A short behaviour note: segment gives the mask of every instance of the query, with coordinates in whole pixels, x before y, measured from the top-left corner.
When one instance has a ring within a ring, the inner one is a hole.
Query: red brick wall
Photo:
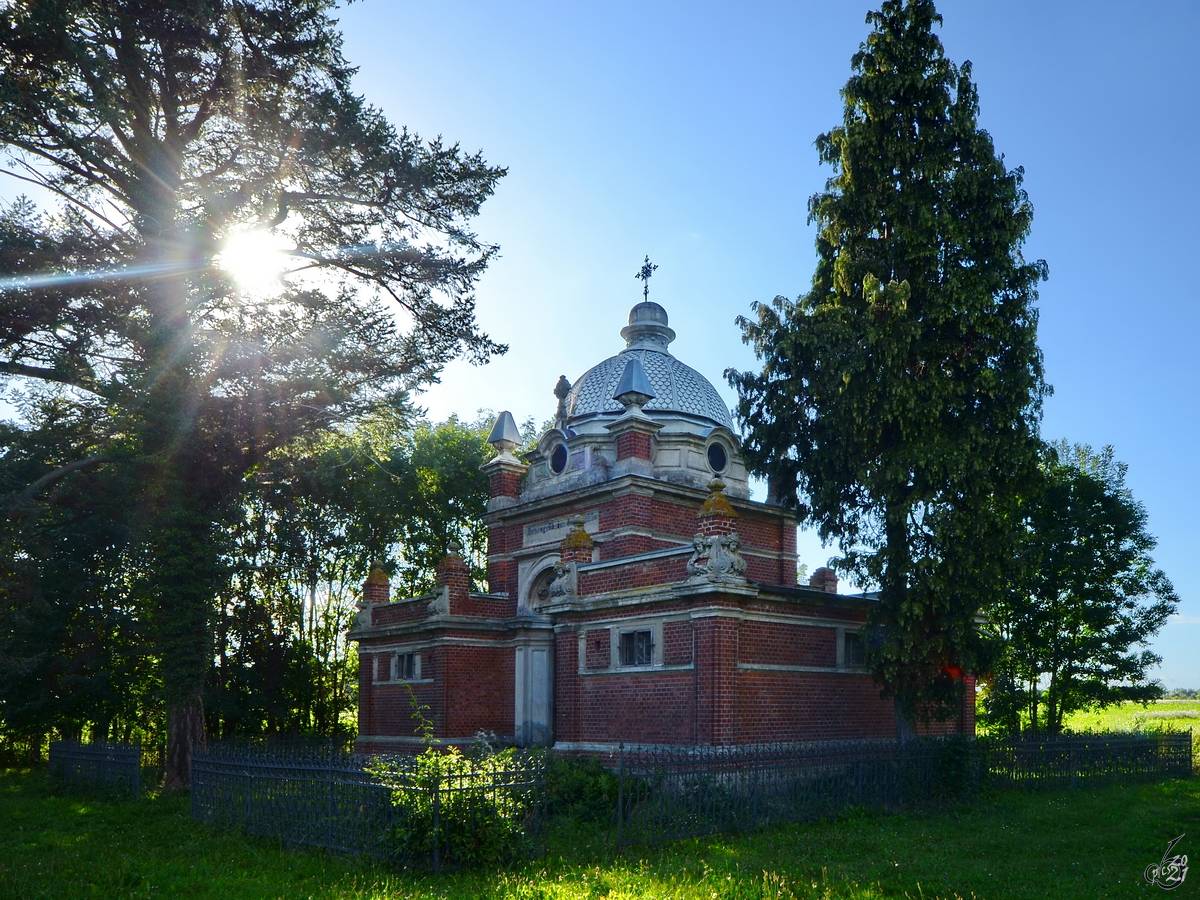
[[[509,736],[514,735],[514,652],[511,647],[461,646],[446,646],[441,648],[445,662],[446,695],[450,702],[444,734],[455,737],[472,735],[482,730]]]
[[[878,688],[867,674],[790,672],[743,670],[738,673],[737,721],[738,742],[813,741],[860,738],[895,737],[895,719],[892,701],[880,699]]]
[[[630,458],[651,459],[652,453],[652,435],[634,431],[627,431],[618,435],[616,439],[616,457],[618,461]]]
[[[652,512],[653,498],[642,494],[627,493],[604,502],[599,507],[599,527],[601,531],[610,531],[620,528],[634,526],[649,527],[657,518]]]
[[[456,614],[470,616],[490,618],[508,618],[516,615],[517,603],[515,596],[505,599],[475,595],[469,595],[451,610]]]
[[[611,664],[611,634],[608,628],[598,628],[584,632],[585,648],[585,668],[591,669],[608,668]]]
[[[556,634],[554,681],[555,679],[554,698],[555,740],[569,742],[579,740],[579,715],[578,634],[571,630],[565,630]]]
[[[662,649],[663,655],[663,664],[668,665],[685,665],[693,661],[693,630],[691,622],[668,622],[663,625]]]
[[[582,595],[595,594],[656,584],[662,584],[685,580],[687,576],[686,568],[687,556],[680,555],[670,557],[654,559],[642,562],[579,573],[579,588]]]
[[[742,624],[739,646],[739,661],[745,663],[834,667],[837,660],[837,630],[833,628],[748,621]]]
[[[371,623],[376,626],[397,624],[421,620],[428,615],[429,598],[402,601],[372,608]]]

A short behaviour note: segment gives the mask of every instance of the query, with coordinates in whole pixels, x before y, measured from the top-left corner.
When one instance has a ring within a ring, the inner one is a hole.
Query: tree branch
[[[31,499],[44,489],[72,473],[98,465],[113,461],[113,457],[101,454],[69,463],[43,476],[10,497],[14,499],[25,500]]]

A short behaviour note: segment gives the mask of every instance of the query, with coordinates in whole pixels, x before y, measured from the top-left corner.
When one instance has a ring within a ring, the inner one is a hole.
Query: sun
[[[281,235],[261,228],[253,228],[234,232],[226,237],[215,260],[218,266],[227,273],[242,290],[257,294],[269,294],[277,292],[282,285],[282,277],[289,264],[290,252],[295,248]]]

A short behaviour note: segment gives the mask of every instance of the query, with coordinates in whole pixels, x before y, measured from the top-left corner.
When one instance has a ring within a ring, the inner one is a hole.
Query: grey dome
[[[643,408],[649,414],[671,412],[704,419],[733,430],[733,423],[728,409],[712,384],[702,375],[667,352],[667,346],[676,334],[668,327],[666,311],[656,303],[640,303],[630,312],[629,325],[621,330],[629,345],[624,351],[603,361],[589,370],[575,382],[566,400],[568,422],[573,424],[582,419],[601,414],[621,415],[624,411],[623,405],[612,397],[629,359],[635,358],[639,361],[656,395]]]

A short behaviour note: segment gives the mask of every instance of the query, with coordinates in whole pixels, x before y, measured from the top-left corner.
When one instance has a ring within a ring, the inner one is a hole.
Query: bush
[[[604,769],[597,757],[588,755],[571,757],[551,755],[547,768],[546,793],[546,810],[549,816],[571,818],[583,821],[606,821],[612,816],[617,800],[618,780],[615,774]]]
[[[432,860],[437,846],[439,866],[494,865],[512,860],[524,852],[536,824],[531,820],[536,810],[536,788],[528,785],[539,778],[541,765],[519,761],[512,749],[473,759],[463,755],[457,748],[440,749],[430,748],[417,757],[414,771],[400,773],[379,763],[370,770],[392,786],[392,801],[398,812],[390,836],[393,849],[398,858],[414,861]]]

